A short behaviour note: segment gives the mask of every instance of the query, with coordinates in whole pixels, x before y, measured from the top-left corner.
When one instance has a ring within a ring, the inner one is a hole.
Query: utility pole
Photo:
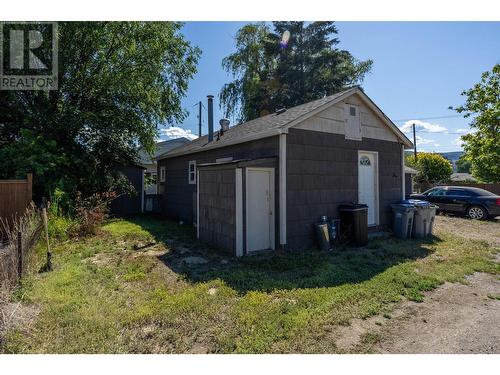
[[[416,162],[417,160],[417,151],[416,134],[415,125],[413,122],[412,126],[413,130],[413,135],[414,151],[414,158]]]
[[[199,133],[199,137],[203,136],[202,135],[202,103],[200,100],[198,104],[199,109],[198,114],[198,121]]]

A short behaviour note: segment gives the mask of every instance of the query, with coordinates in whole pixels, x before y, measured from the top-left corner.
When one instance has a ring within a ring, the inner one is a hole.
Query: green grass
[[[406,298],[419,302],[424,300],[424,293],[447,281],[455,282],[476,271],[499,273],[499,266],[491,261],[493,249],[483,242],[466,240],[440,231],[434,240],[423,241],[375,240],[365,249],[340,249],[332,253],[312,251],[235,259],[222,263],[219,255],[203,254],[211,262],[200,266],[185,266],[171,248],[181,246],[197,251],[204,247],[193,238],[192,228],[148,217],[131,221],[114,220],[104,225],[102,234],[91,238],[58,242],[54,249],[54,271],[26,277],[14,298],[23,296],[23,305],[32,305],[40,311],[32,325],[9,331],[0,349],[8,353],[114,353],[186,352],[200,347],[209,352],[265,353],[272,352],[337,352],[333,331],[337,325],[348,325],[352,318],[366,318],[379,314],[388,319],[393,304]],[[362,339],[365,345],[378,341],[377,337],[368,336]],[[40,245],[39,252],[41,263],[44,249]]]

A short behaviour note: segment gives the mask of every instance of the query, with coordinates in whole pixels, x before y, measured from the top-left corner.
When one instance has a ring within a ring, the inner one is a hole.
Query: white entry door
[[[246,173],[246,236],[247,252],[269,249],[274,249],[274,168],[247,168]]]
[[[358,154],[358,203],[365,204],[368,206],[368,225],[378,225],[378,219],[378,162],[377,153],[373,152],[364,152],[360,151]]]

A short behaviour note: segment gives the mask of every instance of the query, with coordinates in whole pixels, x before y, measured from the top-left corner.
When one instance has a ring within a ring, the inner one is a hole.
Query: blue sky
[[[458,134],[469,130],[468,121],[460,117],[442,118],[427,118],[457,115],[447,107],[461,105],[464,99],[459,94],[480,80],[481,73],[492,68],[494,64],[500,63],[500,22],[336,22],[339,32],[340,48],[348,50],[357,58],[374,60],[372,72],[366,77],[363,86],[365,91],[398,126],[403,127],[406,120],[417,120],[419,150],[443,152],[460,150]],[[171,129],[169,134],[183,134],[190,131],[197,135],[197,110],[192,106],[201,100],[206,104],[206,94],[215,95],[214,117],[216,125],[223,114],[218,107],[217,97],[222,85],[232,79],[221,67],[221,59],[234,51],[234,36],[244,22],[187,22],[182,30],[186,38],[202,49],[203,53],[198,66],[198,73],[190,83],[188,94],[183,101],[184,108],[191,113],[179,129]],[[206,133],[206,114],[204,114],[204,133]]]

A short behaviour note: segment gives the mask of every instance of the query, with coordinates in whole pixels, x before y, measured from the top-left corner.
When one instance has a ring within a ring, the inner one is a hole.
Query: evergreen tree
[[[334,22],[274,22],[272,28],[264,23],[250,24],[239,30],[236,39],[236,52],[223,59],[223,67],[234,76],[235,80],[224,86],[220,94],[221,103],[227,115],[238,114],[242,122],[274,111],[282,106],[287,108],[333,94],[348,86],[360,83],[372,67],[372,60],[359,61],[347,51],[338,49],[339,40],[336,36],[338,32]]]

